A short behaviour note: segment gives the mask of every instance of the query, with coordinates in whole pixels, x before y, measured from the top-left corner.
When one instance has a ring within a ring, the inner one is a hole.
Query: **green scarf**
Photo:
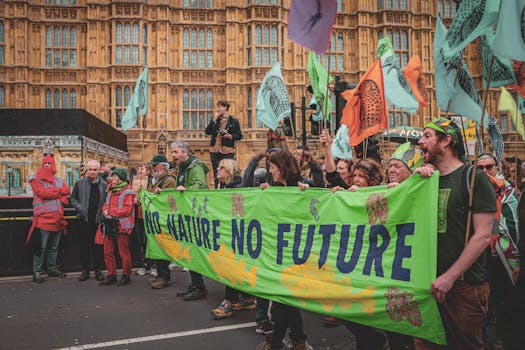
[[[124,187],[128,186],[128,182],[126,181],[124,181],[119,184],[111,188],[111,190],[113,193],[117,192]]]

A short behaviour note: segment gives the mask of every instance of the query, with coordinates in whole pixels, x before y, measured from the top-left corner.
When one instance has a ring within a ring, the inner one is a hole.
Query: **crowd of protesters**
[[[518,260],[509,277],[496,251],[497,238],[504,236],[514,242],[523,253],[525,245],[520,237],[525,231],[524,181],[520,161],[516,158],[499,160],[491,154],[480,155],[475,169],[465,159],[465,149],[459,128],[449,119],[439,117],[426,125],[418,148],[410,143],[402,144],[383,165],[371,158],[355,159],[334,159],[330,150],[332,140],[328,131],[322,131],[319,146],[320,154],[317,161],[307,147],[297,146],[293,155],[283,146],[281,133],[270,135],[268,150],[256,152],[243,173],[234,158],[235,142],[243,137],[237,122],[229,113],[227,101],[220,101],[217,114],[208,127],[206,133],[212,135],[212,160],[215,189],[248,187],[297,186],[304,192],[311,187],[331,188],[332,192],[346,190],[354,192],[366,187],[384,185],[395,187],[414,174],[426,178],[439,170],[440,216],[438,231],[437,279],[429,286],[430,292],[437,301],[445,330],[449,349],[521,349],[525,335],[520,328],[525,322],[525,278]],[[89,280],[91,270],[101,286],[116,284],[122,286],[131,283],[131,257],[128,240],[133,232],[139,243],[141,267],[135,271],[140,277],[149,274],[148,283],[154,290],[171,286],[170,260],[149,260],[145,255],[147,242],[145,237],[138,193],[142,190],[155,193],[165,190],[207,189],[206,177],[209,167],[194,155],[186,142],[176,141],[171,144],[172,163],[165,155],[159,154],[141,165],[132,182],[126,169],[110,167],[95,160],[88,161],[86,177],[74,184],[73,193],[57,175],[52,155],[44,155],[41,167],[31,182],[34,193],[34,220],[27,241],[34,251],[33,268],[33,282],[42,283],[47,277],[64,277],[65,273],[58,269],[56,260],[58,244],[66,228],[63,207],[69,201],[76,210],[81,229],[80,247],[82,268],[78,281]],[[223,300],[211,312],[212,318],[221,319],[233,316],[235,311],[255,309],[257,332],[266,336],[266,340],[258,346],[259,350],[282,349],[286,332],[290,331],[287,347],[291,349],[313,349],[308,343],[299,309],[246,294],[226,286]],[[355,336],[358,349],[383,349],[387,343],[391,349],[447,349],[427,341],[342,320],[326,315],[325,326],[345,325]],[[207,292],[202,275],[190,270],[191,284],[175,294],[187,301],[207,298]],[[465,203],[464,178],[475,178],[472,203]],[[116,274],[115,245],[122,260],[122,274],[119,280]],[[104,262],[108,273],[103,276]],[[471,215],[473,224],[466,223]]]

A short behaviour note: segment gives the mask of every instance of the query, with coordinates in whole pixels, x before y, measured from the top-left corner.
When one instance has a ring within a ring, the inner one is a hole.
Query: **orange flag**
[[[425,107],[427,103],[428,99],[428,94],[426,88],[425,83],[422,72],[422,64],[419,56],[415,55],[410,59],[405,68],[404,75],[408,82],[410,86],[412,91],[416,97],[419,102],[419,107]]]
[[[341,123],[347,125],[349,129],[349,138],[351,146],[356,146],[362,142],[365,138],[378,133],[383,129],[387,129],[387,124],[386,101],[384,93],[384,88],[382,71],[380,58],[373,65],[364,75],[355,89],[345,91],[341,94],[347,102],[342,115]]]

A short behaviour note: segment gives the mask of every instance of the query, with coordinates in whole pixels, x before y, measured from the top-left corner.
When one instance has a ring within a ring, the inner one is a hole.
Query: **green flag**
[[[257,93],[256,114],[256,119],[262,122],[273,130],[277,128],[280,120],[290,115],[291,109],[288,95],[285,83],[281,71],[279,62],[277,60],[265,76]]]
[[[512,63],[508,58],[500,57],[498,52],[493,51],[493,46],[495,35],[491,27],[480,38],[480,50],[482,62],[482,70],[484,87],[486,87],[490,70],[491,72],[490,87],[497,87],[516,83],[515,75],[513,69]],[[495,58],[492,58],[493,54]]]
[[[383,75],[385,95],[388,101],[399,108],[406,111],[410,114],[414,114],[419,107],[419,102],[413,93],[410,86],[403,73],[399,68],[392,51],[387,51],[381,58],[381,64]]]
[[[353,151],[351,146],[350,146],[348,125],[341,124],[332,143],[331,148],[332,157],[342,159],[353,159]]]
[[[307,70],[310,80],[314,96],[315,96],[316,102],[321,107],[321,111],[324,116],[328,121],[330,118],[330,114],[332,110],[332,104],[330,99],[327,93],[329,83],[334,79],[330,76],[329,76],[327,71],[318,61],[314,53],[310,51],[308,59]]]
[[[455,57],[471,42],[481,35],[488,29],[492,27],[498,20],[500,0],[463,0],[460,4],[459,8],[448,30],[443,52],[445,61],[449,61]]]
[[[135,86],[133,94],[126,109],[124,117],[121,122],[122,128],[124,130],[128,130],[128,129],[137,125],[138,116],[147,114],[148,108],[148,66],[146,66],[141,74],[138,79]]]
[[[525,0],[502,0],[496,32],[496,35],[494,47],[495,52],[497,52],[499,56],[520,61],[525,61]]]
[[[436,91],[436,97],[438,106],[443,112],[448,111],[473,120],[480,124],[482,113],[482,102],[468,68],[459,55],[453,58],[451,61],[445,62],[443,55],[443,46],[445,42],[446,29],[443,24],[440,17],[437,18],[434,42],[434,75]],[[488,123],[489,115],[485,113],[483,126],[488,128]]]
[[[243,292],[322,314],[429,340],[441,344],[446,341],[436,301],[430,293],[429,288],[437,274],[437,229],[439,176],[437,172],[427,180],[416,174],[392,189],[382,186],[363,188],[355,192],[339,191],[335,194],[326,189],[309,189],[301,192],[297,187],[270,187],[264,190],[253,188],[211,190],[163,191],[157,194],[141,191],[145,231],[148,240],[146,256],[153,259],[167,259]]]

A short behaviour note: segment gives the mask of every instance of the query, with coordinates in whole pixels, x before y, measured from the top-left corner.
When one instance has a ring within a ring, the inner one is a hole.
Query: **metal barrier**
[[[0,276],[8,276],[26,274],[32,274],[32,255],[25,245],[27,234],[32,223],[32,197],[0,197]],[[79,223],[76,219],[76,212],[75,208],[65,207],[65,218],[68,223],[67,230],[67,234],[63,239],[58,259],[58,263],[64,271],[80,271],[80,259],[79,234],[78,227]],[[133,260],[133,265],[138,267],[139,261],[139,246],[134,234],[130,238],[130,248]],[[120,266],[120,259],[116,251],[117,265]]]

